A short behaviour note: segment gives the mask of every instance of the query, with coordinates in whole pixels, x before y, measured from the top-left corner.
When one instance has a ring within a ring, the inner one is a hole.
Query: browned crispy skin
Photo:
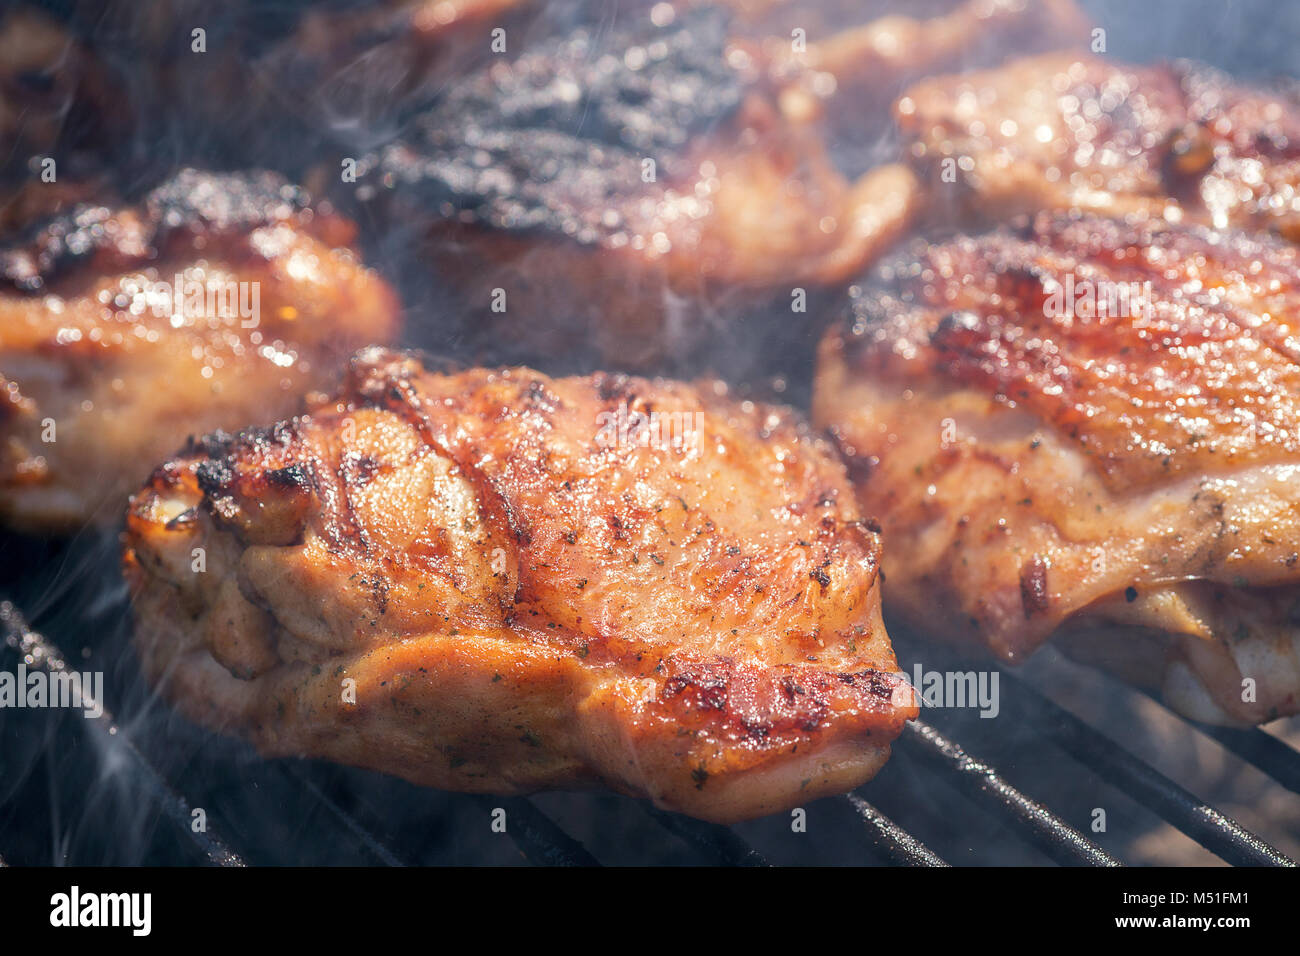
[[[350,245],[355,227],[327,209],[312,209],[277,176],[213,176],[187,170],[136,205],[79,203],[0,249],[0,375],[4,402],[0,422],[0,518],[8,525],[35,532],[70,530],[90,520],[118,520],[121,504],[160,459],[191,435],[296,411],[305,392],[332,384],[350,352],[367,343],[392,341],[399,307],[391,290],[359,262]],[[178,275],[204,292],[176,314],[173,299],[152,297],[162,282],[174,287]],[[207,293],[234,293],[220,302]],[[231,283],[245,283],[242,300]]]
[[[201,441],[159,469],[129,510],[126,567],[134,589],[138,646],[146,669],[182,711],[209,726],[246,734],[264,753],[324,756],[449,789],[505,792],[602,784],[705,819],[732,822],[857,786],[874,774],[913,708],[879,618],[878,537],[861,518],[841,463],[788,410],[729,400],[721,383],[698,386],[605,375],[555,380],[525,368],[432,374],[407,357],[375,349],[358,355],[338,396],[279,426]],[[677,416],[678,424],[620,442],[615,422],[619,410]],[[207,570],[194,572],[194,548],[204,549]],[[355,704],[344,700],[345,681],[355,681]]]
[[[1300,113],[1294,88],[1272,90],[1244,85],[1206,67],[1188,63],[1135,66],[1100,57],[1051,54],[1016,61],[998,69],[926,80],[911,88],[895,110],[923,179],[935,187],[927,192],[947,216],[955,205],[960,214],[1002,222],[1013,213],[1075,208],[1115,215],[1137,212],[1174,219],[1186,217],[1216,226],[1275,230],[1293,240],[1300,237]],[[952,160],[955,185],[942,178],[944,160]]]
[[[1223,722],[1257,722],[1300,710],[1300,559],[1300,407],[1300,357],[1295,316],[1300,313],[1300,265],[1295,248],[1277,239],[1192,227],[1042,215],[1026,229],[909,248],[856,290],[852,312],[822,343],[814,399],[815,423],[831,429],[850,462],[864,510],[880,516],[889,548],[888,599],[893,610],[926,632],[987,645],[1007,660],[1020,660],[1056,631],[1068,633],[1076,649],[1160,687],[1175,706],[1197,717]],[[1134,296],[1126,314],[1098,315],[1078,295],[1127,285]],[[1067,280],[1076,283],[1074,305],[1061,306]],[[1243,699],[1243,677],[1257,682],[1256,699]]]

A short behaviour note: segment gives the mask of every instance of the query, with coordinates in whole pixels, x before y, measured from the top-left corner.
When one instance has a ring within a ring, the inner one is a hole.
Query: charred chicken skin
[[[440,275],[459,289],[464,308],[481,318],[495,348],[503,341],[518,343],[521,357],[564,354],[583,344],[593,360],[634,368],[668,364],[777,299],[788,323],[795,288],[814,291],[852,276],[905,228],[914,199],[911,171],[895,164],[851,182],[836,169],[814,129],[783,114],[756,58],[728,47],[731,23],[725,7],[638,3],[609,23],[580,22],[528,41],[517,55],[500,58],[465,76],[419,117],[407,136],[363,160],[356,190],[397,226],[410,222],[428,233],[430,253]]]
[[[1003,1],[927,4],[928,18],[883,15],[885,5],[808,11],[802,4],[740,3],[630,3],[615,12],[603,4],[562,4],[532,24],[524,43],[463,76],[420,114],[400,140],[362,159],[356,192],[394,223],[429,232],[431,259],[498,348],[501,341],[517,343],[522,357],[566,354],[583,342],[595,361],[627,368],[694,369],[689,358],[711,342],[721,351],[743,322],[750,337],[808,324],[802,297],[833,294],[890,246],[909,226],[920,197],[913,172],[860,144],[833,155],[827,143],[851,129],[877,138],[888,125],[888,106],[909,78],[965,60],[996,63],[1004,44],[1072,41],[1081,23],[1068,2],[1026,6]]]
[[[133,205],[77,202],[0,248],[0,521],[29,532],[61,532],[94,520],[118,520],[122,504],[156,463],[191,435],[294,412],[308,390],[332,386],[350,354],[365,343],[390,341],[397,329],[398,305],[389,287],[361,265],[351,248],[354,226],[324,208],[312,209],[303,193],[272,174],[210,175],[187,169]]]
[[[1234,227],[1276,231],[1293,240],[1300,239],[1300,99],[1295,88],[1266,89],[1244,85],[1213,69],[1187,62],[1138,66],[1092,56],[1047,53],[990,70],[925,80],[907,91],[895,109],[913,158],[942,217],[1004,222],[1015,213],[1077,209],[1111,215],[1139,213],[1175,221],[1194,220],[1220,228]]]
[[[703,819],[733,822],[855,787],[876,773],[913,708],[910,687],[899,674],[879,614],[879,538],[857,507],[841,462],[787,410],[731,400],[720,383],[701,387],[609,375],[554,379],[524,368],[434,374],[404,355],[371,348],[356,357],[339,394],[276,426],[198,440],[157,470],[130,507],[125,563],[134,591],[137,643],[146,671],[184,713],[210,727],[244,734],[265,754],[322,756],[447,789],[500,792],[603,785]]]
[[[1117,668],[1192,718],[1224,724],[1253,724],[1300,711],[1300,351],[1300,265],[1295,247],[1277,238],[1193,226],[1042,214],[1024,229],[912,247],[855,289],[850,313],[822,342],[815,385],[814,422],[830,430],[849,462],[864,512],[880,516],[887,546],[887,609],[922,632],[986,646],[1007,661],[1020,661],[1055,633],[1072,653]]]

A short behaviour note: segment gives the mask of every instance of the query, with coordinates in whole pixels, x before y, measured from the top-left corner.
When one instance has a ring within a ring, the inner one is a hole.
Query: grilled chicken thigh
[[[845,178],[827,152],[819,117],[836,81],[832,66],[849,82],[851,56],[832,57],[820,46],[796,58],[789,35],[780,38],[781,57],[763,42],[762,10],[745,10],[733,19],[727,4],[633,4],[614,13],[592,4],[599,16],[585,16],[577,3],[531,27],[524,43],[461,78],[424,112],[401,140],[363,159],[357,189],[393,225],[429,231],[429,249],[440,275],[460,290],[460,311],[476,318],[478,355],[557,356],[584,349],[586,358],[622,366],[688,368],[704,342],[746,320],[749,337],[806,323],[807,299],[852,277],[904,230],[917,197],[912,173],[901,165],[882,166],[856,179]],[[953,44],[917,41],[914,50],[949,63]],[[903,68],[903,62],[871,72],[882,88]]]
[[[429,253],[444,279],[461,290],[460,310],[478,317],[479,354],[550,358],[583,349],[585,358],[626,368],[656,367],[695,371],[700,354],[722,359],[738,337],[750,346],[806,329],[820,296],[833,294],[901,235],[920,197],[910,169],[846,137],[850,129],[876,140],[888,125],[888,106],[906,81],[931,68],[996,61],[1006,45],[1072,41],[1080,23],[1069,3],[945,3],[926,6],[933,18],[883,15],[889,4],[818,6],[737,2],[561,4],[530,25],[523,43],[463,76],[427,108],[398,141],[362,159],[356,191],[394,225],[430,235]],[[735,376],[752,376],[756,366],[723,362]],[[843,139],[847,148],[832,155],[827,142]]]
[[[856,172],[882,159],[882,146],[891,151],[898,145],[889,128],[890,106],[907,85],[926,75],[998,65],[1007,55],[1081,47],[1087,39],[1087,20],[1071,0],[932,0],[918,3],[862,2],[810,4],[798,0],[763,5],[764,13],[750,12],[747,32],[763,28],[762,55],[779,86],[783,111],[792,116],[825,115],[835,160]],[[797,46],[790,41],[800,30],[807,41]]]
[[[396,223],[429,230],[430,254],[442,277],[459,287],[464,310],[478,317],[492,354],[561,356],[581,347],[590,358],[636,368],[690,357],[713,332],[734,326],[747,311],[777,306],[785,325],[805,319],[792,301],[853,274],[905,227],[914,198],[911,172],[888,166],[851,183],[835,169],[816,130],[783,116],[755,59],[729,47],[729,18],[721,6],[635,6],[616,20],[556,32],[465,77],[419,117],[410,134],[364,161],[358,189]]]
[[[265,754],[323,756],[447,789],[502,792],[602,784],[711,821],[739,820],[854,787],[874,775],[913,708],[911,688],[900,676],[879,616],[878,537],[858,510],[841,463],[786,410],[730,400],[721,383],[699,387],[610,375],[554,379],[524,368],[433,374],[403,355],[372,349],[357,356],[339,394],[286,423],[197,441],[157,471],[129,509],[126,567],[134,586],[137,642],[146,670],[184,713],[209,726],[246,734]]]
[[[1216,226],[1274,230],[1294,240],[1300,237],[1300,103],[1294,88],[1271,90],[1244,85],[1206,67],[1188,63],[1136,66],[1092,56],[1051,54],[1020,60],[994,70],[925,80],[908,91],[895,110],[929,195],[943,217],[966,216],[1001,222],[1013,214],[1044,209],[1081,209],[1115,216],[1138,212],[1177,221],[1187,218]]]
[[[117,520],[122,503],[159,461],[190,435],[294,412],[307,390],[332,385],[351,352],[366,343],[390,341],[396,330],[398,305],[389,287],[361,265],[350,246],[355,227],[325,208],[312,209],[303,194],[274,175],[210,175],[187,169],[133,205],[78,202],[0,248],[0,521],[28,531],[63,531],[93,519]]]
[[[815,386],[814,422],[830,429],[849,462],[863,509],[884,524],[890,611],[927,633],[987,646],[1007,661],[1018,662],[1055,633],[1078,653],[1162,690],[1168,703],[1193,718],[1219,723],[1255,723],[1300,711],[1300,264],[1295,247],[1275,238],[1200,227],[1042,214],[1027,228],[910,247],[855,289],[851,313],[822,342]]]

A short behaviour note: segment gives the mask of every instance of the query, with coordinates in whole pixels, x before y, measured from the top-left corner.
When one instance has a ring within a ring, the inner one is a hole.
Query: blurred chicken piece
[[[311,210],[303,194],[273,174],[211,175],[187,169],[134,205],[79,203],[0,248],[0,383],[4,390],[0,424],[0,522],[30,532],[66,532],[90,520],[117,521],[123,501],[146,475],[151,463],[163,458],[189,435],[292,413],[308,390],[332,385],[350,353],[365,343],[390,341],[397,330],[398,303],[388,287],[360,264],[350,246],[355,228],[326,208]]]
[[[908,84],[937,73],[999,65],[1009,55],[1024,55],[1045,50],[1080,49],[1088,36],[1088,21],[1071,0],[932,0],[920,3],[876,2],[811,5],[793,0],[733,0],[740,8],[754,7],[740,23],[747,32],[763,29],[762,55],[777,86],[783,111],[792,116],[826,118],[826,137],[838,162],[856,172],[882,160],[881,148],[897,149],[896,137],[889,135],[890,107]]]
[[[1048,209],[1077,209],[1113,215],[1140,213],[1177,221],[1187,218],[1216,226],[1274,230],[1293,240],[1300,239],[1300,105],[1295,88],[1271,90],[1247,86],[1207,67],[1184,62],[1136,67],[1099,57],[1055,54],[1024,59],[995,70],[926,80],[911,88],[895,108],[927,190],[939,218],[1003,222],[1013,214]]]
[[[1018,662],[1055,633],[1076,653],[1162,691],[1167,702],[1190,717],[1216,723],[1249,725],[1300,711],[1300,292],[1298,250],[1276,238],[1192,227],[1042,215],[1027,230],[911,246],[854,290],[851,313],[822,343],[815,387],[814,422],[831,431],[850,463],[863,510],[881,518],[888,547],[886,609],[923,633],[987,646],[1006,661]]]
[[[704,819],[733,822],[858,786],[877,772],[913,706],[879,619],[877,535],[859,516],[842,463],[788,410],[729,400],[721,383],[701,387],[607,375],[555,380],[525,368],[433,374],[408,357],[374,348],[357,356],[340,395],[285,423],[197,442],[159,469],[129,509],[126,566],[134,588],[137,643],[146,671],[184,713],[210,727],[244,733],[266,754],[327,757],[447,789],[504,792],[601,784]],[[194,571],[195,547],[206,554],[206,570]]]
[[[32,7],[19,4],[0,11],[0,172],[14,178],[35,158],[45,158],[57,149],[93,145],[103,151],[125,120],[117,114],[115,89],[104,66],[59,23]]]
[[[905,83],[929,72],[998,63],[1008,53],[1078,45],[1087,24],[1070,0],[911,0],[836,0],[818,3],[796,0],[550,0],[387,0],[361,8],[305,10],[288,35],[257,56],[252,69],[264,85],[296,108],[308,110],[340,136],[369,147],[399,123],[402,115],[472,68],[527,50],[549,34],[589,28],[599,33],[619,30],[628,20],[651,18],[661,22],[697,7],[732,11],[732,35],[747,51],[771,63],[779,83],[790,85],[792,107],[798,91],[800,110],[815,109],[837,89],[845,91],[843,132],[866,126],[875,137],[888,118],[888,107]],[[616,40],[603,48],[618,53],[626,51]]]
[[[93,169],[84,169],[70,177],[60,175],[54,182],[41,182],[38,168],[35,175],[0,184],[0,246],[9,245],[31,230],[33,224],[56,218],[80,204],[93,202],[95,198],[108,192],[107,177],[99,163],[95,163]]]
[[[522,40],[523,30],[538,4],[533,0],[385,0],[353,8],[307,8],[288,35],[257,55],[250,69],[262,86],[284,106],[309,117],[316,126],[329,130],[334,138],[366,149],[391,136],[403,113],[474,65],[494,57],[492,30],[499,29],[516,45]]]
[[[926,4],[914,17],[885,14],[899,3],[807,5],[783,2],[685,2],[629,3],[614,14],[603,4],[559,4],[531,22],[522,43],[463,76],[417,117],[399,141],[363,159],[356,193],[379,210],[402,249],[419,248],[408,237],[427,235],[434,267],[460,295],[453,319],[473,314],[480,355],[535,361],[583,352],[583,361],[634,369],[653,367],[694,375],[702,358],[736,378],[755,378],[792,347],[811,350],[821,306],[909,228],[920,199],[915,175],[878,146],[888,125],[888,105],[907,81],[928,70],[997,62],[1007,50],[1077,42],[1084,23],[1068,1],[1026,4],[1013,0]]]
[[[464,308],[496,356],[502,344],[518,348],[510,357],[556,357],[586,348],[589,359],[634,368],[688,362],[720,330],[734,342],[738,323],[747,322],[751,339],[765,334],[765,318],[784,328],[804,324],[805,309],[790,304],[851,277],[905,229],[916,197],[912,173],[901,165],[882,167],[852,182],[835,168],[815,127],[781,113],[760,64],[729,44],[729,15],[721,5],[660,4],[634,8],[612,22],[582,21],[538,38],[464,77],[416,119],[408,136],[362,161],[356,193],[379,209],[395,235],[430,237],[420,266],[431,256],[441,276],[460,290]]]

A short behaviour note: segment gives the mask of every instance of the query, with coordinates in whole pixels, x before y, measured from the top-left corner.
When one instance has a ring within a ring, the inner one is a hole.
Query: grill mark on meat
[[[899,675],[872,669],[855,672],[829,672],[808,668],[762,670],[722,657],[700,660],[673,656],[663,663],[670,674],[655,705],[685,729],[694,729],[707,721],[713,734],[749,749],[767,751],[807,745],[808,735],[816,735],[837,703],[843,706],[846,696],[864,715],[888,711],[906,683]]]
[[[852,365],[884,375],[929,376],[974,388],[1006,404],[1033,410],[1097,458],[1113,488],[1146,484],[1216,459],[1222,463],[1278,460],[1300,450],[1300,349],[1290,317],[1300,313],[1300,266],[1295,248],[1279,240],[1236,232],[1043,213],[1032,221],[1029,236],[1009,230],[937,245],[918,242],[878,269],[875,280],[856,290],[845,326],[845,357]],[[1096,290],[1150,284],[1141,305],[1150,317],[1076,315],[1073,302],[1062,310],[1051,304],[1067,276]]]
[[[1040,555],[1034,555],[1032,559],[1023,566],[1020,573],[1020,588],[1022,604],[1026,620],[1046,611],[1051,606],[1047,587],[1047,573],[1050,563]]]
[[[206,461],[198,465],[195,471],[197,482],[204,495],[215,501],[229,497],[228,490],[233,484],[235,475],[231,459],[226,459]]]
[[[616,374],[596,373],[595,381],[598,394],[602,401],[611,402],[619,400],[630,405],[634,398],[630,385],[630,378],[624,374]]]
[[[858,515],[841,463],[789,411],[730,401],[706,388],[628,378],[620,386],[660,413],[707,413],[719,441],[688,455],[635,445],[597,446],[597,418],[613,399],[605,376],[556,380],[526,369],[433,375],[405,356],[370,348],[357,356],[339,392],[281,427],[193,439],[186,458],[159,469],[130,511],[127,567],[137,586],[146,661],[168,653],[149,636],[178,637],[152,599],[180,590],[187,605],[206,606],[214,590],[240,610],[251,640],[221,642],[234,678],[262,682],[226,717],[270,751],[321,753],[442,786],[481,787],[435,761],[409,760],[409,748],[388,749],[377,719],[432,743],[427,753],[474,751],[495,786],[562,785],[601,780],[709,818],[726,819],[860,782],[914,709],[894,694],[903,686],[879,622],[878,537]],[[229,532],[246,548],[214,547],[207,575],[175,574],[169,562],[188,561],[190,542]],[[239,649],[271,647],[254,635],[274,628],[273,664],[244,660]],[[358,679],[358,704],[334,713],[342,675]],[[751,770],[771,793],[726,802]],[[512,751],[523,712],[530,714],[527,760]],[[220,694],[208,677],[177,700]],[[180,528],[159,520],[181,506],[194,516]],[[318,662],[331,679],[303,677],[302,662]],[[368,483],[383,481],[384,489],[359,501]],[[498,542],[506,547],[504,570],[492,555]],[[456,729],[464,708],[473,729]],[[175,678],[198,678],[182,663]],[[355,734],[370,742],[352,750]],[[221,586],[234,573],[240,587]]]
[[[308,491],[314,490],[311,474],[307,468],[299,462],[282,468],[266,471],[267,480],[271,486],[295,490]],[[373,469],[377,465],[372,459],[366,459],[368,469]]]
[[[359,466],[360,457],[352,453],[345,453],[340,458],[336,473],[347,524],[349,525],[362,554],[368,556],[374,553],[374,547],[369,533],[365,526],[358,520],[354,495],[364,484]]]
[[[424,410],[423,401],[409,377],[417,367],[406,359],[386,364],[374,362],[368,353],[352,365],[353,370],[365,368],[365,376],[355,380],[358,395],[376,407],[394,412],[416,428],[423,442],[438,454],[455,463],[480,492],[480,505],[492,519],[497,519],[500,525],[509,529],[511,539],[519,546],[526,547],[531,541],[531,532],[521,517],[515,511],[509,499],[497,485],[459,445],[448,441],[434,425]]]

